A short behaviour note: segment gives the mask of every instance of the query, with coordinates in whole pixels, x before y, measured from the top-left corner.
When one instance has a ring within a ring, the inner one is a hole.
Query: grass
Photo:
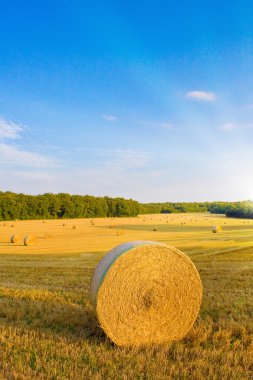
[[[249,379],[253,378],[253,237],[252,223],[248,228],[239,228],[246,225],[240,220],[225,220],[229,228],[218,234],[213,234],[208,230],[197,228],[202,225],[212,225],[208,216],[194,215],[194,220],[188,222],[196,229],[181,232],[188,227],[179,225],[176,231],[166,230],[160,231],[158,216],[144,222],[142,217],[133,220],[96,221],[96,226],[89,227],[85,220],[77,222],[78,230],[72,230],[72,222],[67,220],[64,228],[59,224],[55,227],[56,221],[47,221],[47,228],[54,232],[54,238],[49,240],[38,240],[37,246],[31,247],[16,246],[6,244],[4,235],[0,241],[0,250],[9,252],[0,254],[0,378],[21,380],[38,379],[125,379]],[[181,341],[158,347],[138,348],[118,348],[107,339],[99,327],[89,301],[89,284],[95,266],[103,255],[105,248],[110,243],[106,240],[110,235],[112,247],[120,240],[130,240],[133,234],[139,234],[153,240],[165,240],[170,243],[176,242],[175,246],[184,248],[196,265],[203,281],[204,293],[203,301],[199,317],[190,333]],[[81,242],[82,248],[86,243],[86,249],[80,252],[75,248],[81,240],[82,222],[85,226],[83,240],[92,229],[93,239],[100,238],[102,249],[96,253],[92,239]],[[60,254],[54,240],[62,243],[62,250],[71,233],[75,252]],[[190,216],[177,215],[170,224],[186,219]],[[39,235],[42,222],[34,222],[33,228]],[[116,236],[114,228],[126,231],[124,236]],[[144,225],[144,230],[134,230],[135,226]],[[159,229],[155,232],[149,227],[154,225]],[[26,229],[30,222],[24,222]],[[100,237],[101,231],[107,236]],[[113,229],[108,228],[113,222]],[[66,240],[63,238],[66,229]],[[62,234],[60,240],[57,234]],[[49,247],[47,253],[45,247]]]

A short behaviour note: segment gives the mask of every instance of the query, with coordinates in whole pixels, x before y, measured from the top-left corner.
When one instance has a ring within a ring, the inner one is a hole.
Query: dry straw
[[[31,235],[27,235],[26,237],[25,235],[24,241],[24,245],[27,246],[36,244],[37,240],[37,238],[35,236]]]
[[[10,239],[10,242],[15,244],[16,243],[20,243],[22,239],[21,238],[19,235],[12,235]]]
[[[109,338],[119,346],[136,346],[169,342],[183,338],[191,328],[197,317],[202,299],[202,287],[199,275],[194,265],[188,257],[175,248],[160,243],[145,241],[137,241],[121,244],[105,255],[96,268],[91,283],[91,301],[101,326]]]
[[[212,227],[212,231],[213,233],[217,233],[222,231],[222,226],[218,225],[220,226],[214,226]]]

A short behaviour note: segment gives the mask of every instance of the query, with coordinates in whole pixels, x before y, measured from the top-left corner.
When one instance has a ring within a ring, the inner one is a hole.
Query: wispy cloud
[[[253,123],[238,124],[232,123],[226,123],[222,125],[221,124],[220,130],[225,132],[229,132],[235,130],[242,130],[253,129]]]
[[[0,117],[0,139],[15,139],[19,137],[20,132],[22,132],[24,128],[23,126],[10,121]]]
[[[44,156],[41,154],[36,152],[32,152],[25,149],[12,143],[6,143],[5,139],[6,140],[14,140],[20,138],[22,133],[26,127],[22,125],[13,122],[2,117],[0,117],[0,167],[5,168],[8,166],[28,167],[33,168],[49,168],[58,167],[59,163],[57,159]]]
[[[217,98],[216,94],[212,92],[200,91],[191,91],[186,93],[186,98],[192,99],[194,100],[201,101],[214,102]]]
[[[45,157],[37,153],[30,152],[26,150],[21,149],[13,145],[8,144],[0,143],[0,165],[6,165],[6,164],[18,166],[22,166],[38,168],[48,168],[60,166],[56,159],[52,158]]]
[[[238,126],[232,123],[226,123],[224,124],[220,127],[221,132],[222,131],[227,132],[234,130],[238,128]]]
[[[103,118],[108,121],[111,122],[117,121],[118,119],[118,117],[114,115],[108,114],[103,114]]]
[[[126,168],[137,168],[144,167],[151,159],[150,155],[146,152],[136,150],[128,149],[78,149],[84,151],[90,154],[92,154],[103,159],[103,165],[107,167],[119,167],[123,169]]]

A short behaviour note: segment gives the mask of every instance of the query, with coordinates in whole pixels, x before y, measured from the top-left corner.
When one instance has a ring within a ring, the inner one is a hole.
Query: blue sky
[[[0,44],[0,189],[33,194],[49,192],[68,192],[74,194],[86,194],[130,197],[144,202],[171,201],[238,200],[253,199],[253,4],[249,1],[220,2],[216,1],[124,1],[13,1],[1,1]]]

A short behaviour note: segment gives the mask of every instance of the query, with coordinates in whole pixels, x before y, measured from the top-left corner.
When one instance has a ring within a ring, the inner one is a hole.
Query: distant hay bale
[[[12,227],[13,229],[14,225],[12,223],[10,227]]]
[[[122,244],[111,250],[99,263],[94,272],[91,284],[91,301],[100,325],[111,340],[119,346],[137,346],[164,343],[183,338],[193,326],[198,314],[202,297],[202,284],[197,270],[189,258],[178,250],[165,244],[147,241],[135,241]]]
[[[20,243],[22,240],[20,236],[18,235],[12,235],[10,238],[10,242],[14,244],[16,243]]]
[[[157,226],[154,226],[153,229],[153,231],[157,231],[158,230]]]
[[[35,236],[31,235],[27,235],[26,237],[25,235],[24,241],[24,245],[27,246],[36,244],[37,240],[37,238]]]
[[[50,232],[45,232],[44,237],[45,239],[49,239],[53,238],[53,234]]]
[[[74,225],[73,224],[72,229],[76,229],[77,227],[78,226]]]
[[[217,233],[222,231],[222,226],[218,225],[216,226],[212,226],[212,231],[213,233]]]
[[[116,234],[117,236],[121,236],[124,235],[125,231],[123,230],[117,230]]]
[[[65,222],[64,224],[63,222],[62,226],[66,226]]]

